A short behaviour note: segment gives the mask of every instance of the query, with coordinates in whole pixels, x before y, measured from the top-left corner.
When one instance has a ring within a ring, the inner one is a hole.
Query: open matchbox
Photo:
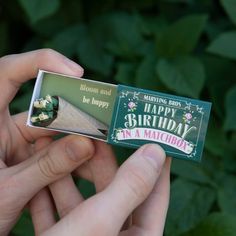
[[[158,143],[165,151],[167,155],[181,159],[191,160],[200,162],[203,150],[205,137],[211,108],[211,103],[203,101],[182,97],[121,85],[117,85],[68,76],[51,72],[40,70],[38,74],[31,102],[27,121],[27,125],[32,127],[46,129],[55,130],[66,133],[78,134],[97,139],[113,144],[133,148],[137,148],[146,143]]]

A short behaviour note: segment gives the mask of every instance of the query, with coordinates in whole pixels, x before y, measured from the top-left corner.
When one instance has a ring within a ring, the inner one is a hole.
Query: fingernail
[[[64,62],[69,68],[77,73],[79,77],[83,76],[84,70],[80,65],[75,62],[71,60],[66,57],[64,58]]]
[[[73,139],[68,141],[65,148],[69,158],[73,160],[74,161],[78,162],[79,160],[83,160],[88,157],[90,156],[88,150],[87,144],[82,141],[83,140],[76,138],[78,139]]]
[[[147,144],[142,151],[142,154],[144,157],[149,159],[149,161],[151,161],[155,168],[158,169],[163,165],[165,158],[166,155],[165,154],[164,150],[159,146],[155,144]]]

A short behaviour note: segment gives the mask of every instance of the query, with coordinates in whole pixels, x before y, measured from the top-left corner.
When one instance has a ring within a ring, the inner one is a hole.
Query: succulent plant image
[[[84,112],[67,101],[59,96],[54,96],[48,95],[43,98],[36,99],[33,104],[33,110],[30,121],[35,126],[46,127],[61,131],[76,133],[93,136],[98,138],[105,139],[108,131],[108,126],[104,124],[88,114]]]
[[[40,126],[47,126],[49,122],[50,122],[57,116],[58,106],[58,99],[56,96],[52,97],[49,95],[48,94],[45,98],[41,98],[34,101],[33,106],[34,106],[33,113],[31,117],[31,121],[33,125]]]

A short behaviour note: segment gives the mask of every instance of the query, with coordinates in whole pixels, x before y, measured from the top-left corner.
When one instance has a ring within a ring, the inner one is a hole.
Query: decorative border
[[[125,142],[117,140],[117,132],[119,132],[124,128],[115,128],[116,126],[117,121],[119,112],[119,109],[122,104],[122,99],[127,97],[130,95],[134,95],[132,96],[131,97],[133,101],[138,101],[145,102],[147,101],[139,98],[141,94],[145,95],[145,93],[144,92],[140,92],[124,90],[122,91],[118,91],[118,101],[116,105],[116,112],[113,117],[112,121],[113,125],[112,129],[113,131],[111,135],[111,138],[113,142],[119,144],[119,143],[128,146],[139,147],[139,145]],[[199,137],[201,132],[202,126],[203,117],[205,113],[204,112],[204,107],[200,107],[200,106],[191,102],[188,102],[185,100],[177,98],[174,97],[173,100],[182,102],[181,103],[181,104],[185,103],[187,105],[186,106],[182,108],[177,108],[188,111],[193,111],[192,107],[194,107],[196,111],[200,113],[201,117],[201,119],[199,125],[198,133],[197,135],[196,142],[194,145],[194,150],[189,155],[185,154],[182,154],[180,150],[179,152],[168,151],[169,154],[175,154],[179,156],[185,156],[183,157],[193,158],[196,156],[197,152],[197,147],[199,143]],[[167,98],[167,97],[163,95],[159,95],[157,96],[159,97]],[[166,105],[164,106],[170,107],[174,107],[176,106]],[[154,102],[149,101],[149,103],[152,103],[157,104]],[[151,96],[156,96],[158,95],[153,95]]]

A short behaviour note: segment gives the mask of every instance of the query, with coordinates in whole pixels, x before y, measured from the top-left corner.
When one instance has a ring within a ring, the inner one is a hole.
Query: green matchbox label
[[[144,144],[153,142],[161,145],[168,155],[183,159],[192,159],[190,160],[200,161],[203,149],[206,131],[208,123],[211,106],[211,103],[201,101],[182,97],[176,96],[150,91],[124,86],[118,84],[118,92],[108,137],[108,143],[115,144],[136,148]]]

